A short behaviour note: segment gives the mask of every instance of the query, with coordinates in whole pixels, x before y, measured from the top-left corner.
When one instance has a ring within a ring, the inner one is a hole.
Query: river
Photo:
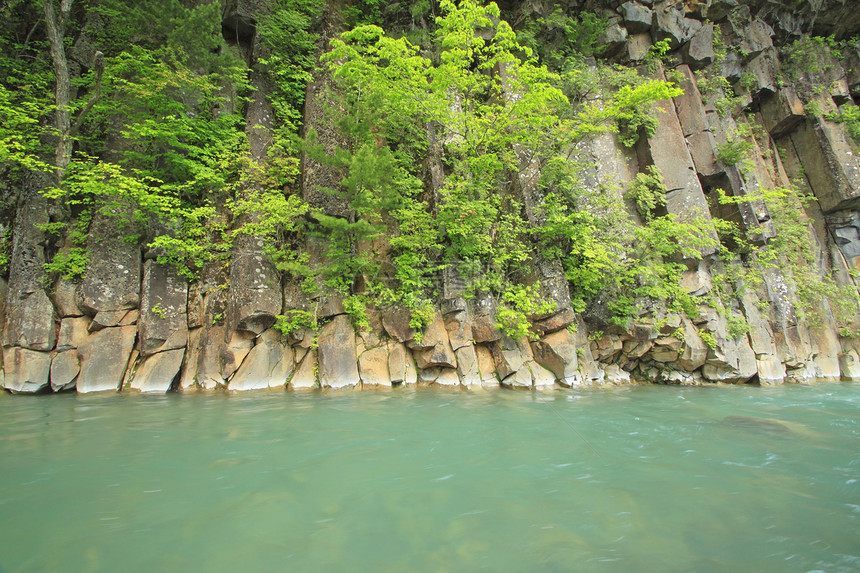
[[[735,571],[859,571],[860,560],[860,383],[772,387],[632,387],[544,393],[407,388],[376,392],[149,395],[98,395],[0,396],[0,572],[299,571]]]

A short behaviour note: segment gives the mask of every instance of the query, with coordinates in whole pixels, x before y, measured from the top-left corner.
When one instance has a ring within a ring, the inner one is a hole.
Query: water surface
[[[243,395],[0,396],[0,571],[57,571],[471,571],[860,571],[860,385],[826,384],[812,386],[687,388],[650,386],[576,392],[474,392],[426,389],[322,394],[267,393]]]

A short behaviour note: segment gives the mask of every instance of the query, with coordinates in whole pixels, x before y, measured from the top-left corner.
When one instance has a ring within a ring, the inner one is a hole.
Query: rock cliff
[[[77,278],[47,273],[45,263],[73,246],[71,238],[51,239],[44,225],[58,219],[40,189],[50,188],[36,170],[3,188],[11,190],[3,224],[9,244],[8,278],[0,279],[0,320],[3,330],[2,387],[13,393],[124,391],[144,392],[371,387],[423,384],[472,387],[542,388],[638,382],[672,384],[760,383],[860,379],[860,322],[856,283],[860,267],[860,121],[860,43],[850,37],[860,32],[860,10],[840,1],[687,0],[592,0],[564,3],[565,14],[599,16],[604,23],[593,65],[620,65],[650,79],[671,81],[684,92],[658,101],[650,112],[656,123],[628,147],[612,129],[579,139],[567,155],[582,165],[582,186],[622,202],[631,183],[654,166],[662,176],[663,204],[656,212],[681,221],[731,221],[740,235],[721,235],[717,225],[695,254],[667,256],[681,269],[679,285],[693,308],[684,313],[657,301],[640,302],[623,320],[615,320],[599,293],[580,308],[570,294],[573,278],[555,251],[543,250],[519,271],[524,284],[538,284],[543,310],[528,311],[529,333],[518,337],[499,323],[499,293],[470,289],[462,261],[433,262],[433,299],[422,323],[400,305],[370,298],[358,322],[349,297],[370,292],[358,279],[346,294],[325,287],[325,274],[314,275],[320,288],[312,290],[269,254],[270,239],[254,214],[230,210],[272,186],[261,178],[247,177],[237,182],[232,197],[216,200],[221,217],[234,230],[246,224],[221,258],[204,262],[191,282],[146,240],[124,240],[118,213],[98,211],[87,228],[87,269]],[[261,42],[255,26],[277,2],[243,0],[221,3],[222,30],[250,69],[248,95],[233,102],[244,116],[247,166],[276,161],[276,90],[272,78],[272,49]],[[358,219],[343,196],[330,192],[339,185],[338,165],[306,149],[297,162],[300,176],[282,189],[303,198],[313,213],[354,224]],[[347,138],[331,112],[331,73],[320,66],[308,78],[301,125],[330,151]],[[530,228],[543,226],[546,188],[538,184],[544,166],[528,148],[513,146],[517,170],[506,186]],[[426,131],[425,157],[415,157],[430,212],[444,210],[447,160],[431,124]],[[312,268],[327,256],[333,237],[309,232],[293,238],[300,262]],[[559,2],[501,3],[502,17],[511,22],[547,20]],[[348,19],[339,2],[324,9],[314,57],[319,58]],[[92,14],[67,54],[82,76],[88,68],[98,18]],[[763,249],[786,244],[803,252],[805,266],[765,260]],[[768,193],[790,189],[807,198],[793,211],[776,214]],[[385,235],[368,239],[367,251],[384,268],[394,253]],[[288,329],[277,326],[293,312],[312,319]],[[637,225],[646,224],[627,197],[626,208]],[[417,31],[428,24],[414,15],[407,27]],[[108,148],[138,144],[107,139]],[[778,225],[779,217],[792,219],[791,231]],[[497,97],[517,99],[516,86]],[[592,95],[593,103],[610,105],[605,96]]]

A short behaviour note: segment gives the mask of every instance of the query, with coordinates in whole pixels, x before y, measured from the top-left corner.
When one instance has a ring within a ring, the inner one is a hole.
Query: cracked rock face
[[[726,263],[711,245],[678,260],[681,292],[693,302],[684,316],[664,301],[635,301],[638,314],[618,325],[607,297],[594,297],[582,317],[575,313],[563,258],[536,250],[533,260],[523,262],[514,280],[532,287],[555,308],[530,317],[533,339],[513,340],[496,327],[501,293],[470,292],[464,261],[453,260],[437,275],[433,320],[422,333],[411,326],[411,310],[394,306],[368,306],[369,327],[357,333],[346,313],[350,295],[368,294],[368,276],[357,277],[348,295],[321,288],[311,296],[302,290],[302,278],[279,273],[266,256],[264,237],[238,234],[231,245],[229,265],[205,264],[198,281],[189,286],[172,267],[157,262],[158,250],[123,240],[132,231],[117,224],[133,216],[131,207],[113,206],[94,215],[87,241],[89,260],[84,277],[75,280],[45,275],[45,263],[71,247],[42,232],[45,224],[73,218],[38,192],[53,185],[47,173],[28,173],[16,190],[1,182],[9,220],[0,221],[0,230],[12,229],[8,284],[0,279],[3,356],[2,387],[13,393],[126,391],[221,390],[380,388],[414,384],[532,389],[638,382],[697,384],[860,379],[860,343],[846,333],[860,329],[860,315],[837,318],[838,305],[802,299],[807,294],[787,264],[762,267],[760,284],[742,284],[739,258]],[[617,200],[631,216],[630,226],[643,224],[625,193],[637,175],[657,166],[667,187],[666,212],[681,223],[722,219],[737,224],[743,240],[725,239],[723,245],[741,252],[745,241],[759,248],[779,244],[778,209],[761,198],[763,192],[797,185],[813,198],[800,215],[816,273],[847,292],[857,291],[860,252],[860,148],[836,113],[852,109],[860,97],[860,48],[847,44],[838,60],[832,53],[815,55],[819,71],[788,82],[783,69],[786,45],[809,33],[847,37],[860,31],[860,9],[844,0],[714,0],[677,3],[664,0],[589,3],[609,18],[599,41],[612,63],[638,65],[651,79],[676,81],[685,93],[655,104],[656,131],[628,149],[612,131],[595,134],[562,150],[582,166],[583,210],[609,209],[601,201]],[[259,13],[275,8],[272,0],[232,0],[223,6],[223,25],[250,66],[248,101],[233,96],[220,111],[245,113],[248,165],[269,161],[277,128],[273,80],[260,62],[267,50],[256,31]],[[544,163],[522,144],[510,148],[513,164],[503,190],[531,230],[546,223],[547,188],[541,183]],[[342,169],[307,154],[301,160],[299,182],[282,192],[300,193],[315,211],[351,221],[356,216],[343,196],[326,191],[339,187]],[[329,153],[350,143],[327,112],[333,84],[329,71],[316,71],[308,86],[302,121]],[[431,210],[444,203],[449,147],[458,138],[426,124],[427,157],[416,157]],[[329,238],[307,235],[296,244],[314,271],[324,265]],[[92,66],[94,44],[85,27],[68,52],[74,66]],[[274,329],[282,313],[310,312],[322,327],[303,326],[283,335]],[[510,66],[496,68],[505,102],[521,101]],[[122,118],[112,118],[107,156],[133,145],[123,137]],[[237,181],[235,200],[270,188],[257,177]],[[720,150],[743,136],[751,148],[733,166]],[[371,244],[382,268],[392,266],[390,236]],[[222,204],[217,215],[234,229],[260,214],[231,215]],[[652,46],[665,39],[671,49],[661,63],[651,63]],[[591,92],[585,102],[604,112],[613,100]],[[447,112],[462,113],[466,99],[452,92]],[[725,77],[735,95],[709,85],[708,77]],[[539,13],[546,5],[532,2],[508,9]],[[338,21],[337,7],[331,3],[324,27]],[[712,297],[725,295],[725,306],[715,311]],[[746,268],[755,268],[757,258],[744,251]],[[720,202],[718,189],[738,201]]]

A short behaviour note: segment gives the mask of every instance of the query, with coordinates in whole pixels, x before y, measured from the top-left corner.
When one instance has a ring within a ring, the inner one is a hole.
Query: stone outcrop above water
[[[682,222],[721,220],[738,224],[739,236],[721,239],[736,255],[732,261],[711,244],[670,261],[681,269],[680,288],[689,300],[683,311],[660,300],[638,305],[626,322],[614,320],[606,300],[595,297],[584,310],[574,299],[563,259],[548,249],[518,267],[518,280],[533,286],[551,309],[528,316],[531,337],[511,338],[497,320],[502,295],[468,289],[458,261],[435,273],[433,309],[420,317],[396,304],[367,308],[366,325],[352,315],[350,295],[365,296],[370,288],[364,275],[337,292],[315,275],[317,290],[309,295],[304,278],[281,273],[267,257],[267,238],[244,234],[233,235],[228,260],[205,263],[198,281],[190,284],[152,249],[126,240],[133,231],[118,224],[135,219],[127,206],[99,203],[87,236],[88,265],[80,280],[45,274],[45,262],[71,248],[45,233],[46,224],[61,221],[55,205],[36,191],[53,186],[49,174],[28,174],[0,225],[12,231],[8,282],[0,279],[0,320],[3,346],[0,385],[11,393],[76,392],[306,391],[432,385],[448,387],[534,389],[639,383],[700,385],[757,383],[763,385],[820,380],[860,381],[860,321],[795,279],[793,265],[756,258],[751,247],[800,240],[795,249],[834,290],[856,294],[860,269],[860,147],[839,114],[855,109],[860,97],[860,47],[848,41],[838,53],[818,54],[815,66],[787,74],[785,46],[811,33],[848,38],[860,30],[860,11],[851,1],[823,0],[596,1],[576,3],[607,17],[599,39],[609,63],[637,67],[641,76],[675,82],[684,93],[654,105],[655,131],[640,130],[638,142],[629,148],[612,128],[584,139],[564,150],[581,166],[579,185],[600,200],[622,202],[636,175],[658,167],[666,187],[665,212]],[[267,0],[227,2],[223,29],[235,34],[243,57],[251,64],[249,100],[234,99],[229,105],[245,108],[246,159],[254,175],[235,183],[239,199],[285,184],[257,169],[270,158],[278,126],[272,101],[276,88],[265,69],[266,48],[255,31],[257,13],[274,5]],[[511,145],[504,201],[514,204],[527,234],[545,223],[548,188],[542,181],[544,166],[530,148]],[[337,189],[344,169],[307,151],[286,190],[302,196],[316,215],[354,223],[356,214]],[[333,82],[329,71],[315,71],[307,87],[302,126],[329,153],[349,143],[331,116]],[[418,157],[429,210],[444,205],[447,162],[436,126],[427,124],[427,157]],[[768,192],[797,186],[810,198],[795,213],[807,235],[782,237],[774,223],[780,205],[767,200]],[[297,248],[312,273],[320,269],[331,238],[308,235]],[[513,102],[522,96],[505,65],[498,66],[502,92],[492,95]],[[374,263],[391,267],[390,237],[375,237]],[[551,3],[538,0],[505,8],[546,18]],[[292,312],[307,313],[321,326],[284,327]],[[336,13],[326,12],[324,38],[334,37],[340,24]],[[224,222],[234,230],[254,215],[229,216],[216,200]],[[604,112],[613,100],[589,92],[581,98]],[[627,200],[632,225],[643,225],[644,216]],[[743,157],[733,158],[725,150],[743,141]],[[658,62],[653,47],[662,42],[670,49]],[[758,280],[750,280],[741,267],[757,270]],[[92,60],[75,44],[78,61]],[[463,104],[452,94],[451,110]]]

